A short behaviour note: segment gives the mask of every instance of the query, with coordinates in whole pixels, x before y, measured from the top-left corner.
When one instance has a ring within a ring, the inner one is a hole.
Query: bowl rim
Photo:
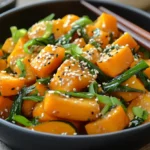
[[[114,132],[101,134],[83,135],[63,135],[48,133],[43,132],[35,131],[30,130],[24,127],[19,126],[9,122],[0,118],[0,124],[2,124],[10,129],[11,128],[21,132],[27,134],[39,136],[51,137],[62,138],[77,139],[94,138],[99,138],[111,136],[123,134],[127,134],[131,132],[136,132],[134,131],[141,130],[146,128],[150,128],[150,122],[139,126],[122,130]],[[41,2],[36,2],[25,5],[20,7],[14,8],[5,12],[1,14],[0,13],[0,18],[9,15],[9,14],[14,12],[18,12],[21,10],[30,9],[30,8],[38,6],[42,4],[57,3],[74,2],[78,2],[78,0],[71,0],[73,1],[67,0],[63,0],[65,1],[59,0],[51,0],[49,1],[45,0]],[[95,0],[88,0],[88,1],[93,3],[94,2],[98,3],[111,4],[109,5],[120,7],[142,15],[149,18],[150,20],[150,15],[146,12],[137,8],[135,8],[131,6],[126,5],[116,2],[107,1],[103,0],[99,1]]]

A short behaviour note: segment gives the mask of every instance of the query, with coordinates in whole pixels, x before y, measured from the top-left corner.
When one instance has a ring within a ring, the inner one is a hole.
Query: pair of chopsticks
[[[150,51],[150,34],[149,32],[145,30],[133,23],[127,20],[111,11],[103,7],[100,7],[98,8],[87,2],[83,0],[81,1],[80,1],[82,5],[89,9],[89,10],[93,12],[97,15],[101,15],[104,12],[112,15],[116,17],[118,22],[118,27],[121,31],[125,32],[129,32],[131,35],[141,46]]]

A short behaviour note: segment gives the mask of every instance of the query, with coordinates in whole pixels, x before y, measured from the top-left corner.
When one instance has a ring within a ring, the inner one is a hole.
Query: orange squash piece
[[[45,111],[43,107],[43,102],[39,102],[41,103],[37,103],[33,110],[32,115],[33,117],[37,117],[40,122],[44,122],[52,120],[58,120],[58,118],[51,115],[48,115]]]
[[[137,89],[142,90],[144,92],[146,92],[146,90],[143,84],[136,76],[135,74],[134,76],[133,76],[124,82],[123,81],[122,85]],[[122,98],[126,101],[130,101],[134,99],[143,93],[135,92],[115,92],[114,95],[120,98]]]
[[[134,60],[133,55],[130,49],[126,46],[125,47],[121,47],[121,48],[117,50],[115,49],[106,54],[107,53],[103,53],[101,56],[100,61],[97,62],[97,64],[102,71],[107,75],[111,77],[115,77],[120,74],[124,71],[130,66],[133,61]]]
[[[8,64],[13,71],[15,64],[16,66],[16,61],[20,58],[25,58],[23,57],[30,55],[26,53],[25,53],[23,48],[24,44],[28,41],[28,37],[27,36],[23,36],[25,37],[20,38],[16,44],[13,50],[9,56],[8,56],[7,60]]]
[[[77,134],[75,128],[71,125],[69,124],[71,123],[68,123],[60,121],[51,121],[49,122],[45,122],[32,127],[29,127],[29,129],[42,132],[50,133],[55,134],[70,135],[75,135]]]
[[[13,102],[11,99],[3,97],[4,96],[0,96],[0,118],[5,119],[9,116],[10,110],[12,106]]]
[[[132,37],[129,33],[125,32],[122,36],[117,39],[113,44],[117,44],[121,46],[126,46],[127,44],[130,49],[134,49],[136,52],[139,48],[139,45],[137,43]]]
[[[11,53],[13,50],[15,46],[15,43],[14,43],[12,38],[11,37],[7,39],[6,40],[2,47],[2,50],[7,53]]]
[[[127,113],[131,121],[134,117],[134,113],[133,115],[132,108],[134,107],[138,107],[138,106],[142,108],[148,112],[150,115],[150,96],[150,92],[148,92],[146,93],[141,95],[135,99],[131,102],[127,109]],[[147,123],[145,122],[150,122],[150,116],[149,114],[148,116],[148,119],[144,122]]]
[[[93,63],[96,64],[96,63],[99,59],[100,57],[100,53],[93,45],[89,44],[85,45],[85,47],[83,49],[82,55],[87,59]]]
[[[129,122],[129,119],[125,112],[121,106],[117,106],[117,107],[113,109],[104,116],[104,117],[97,120],[93,122],[89,123],[85,126],[85,128],[88,134],[100,134],[113,132],[122,130],[123,129],[128,126]]]
[[[50,85],[49,83],[49,88],[53,90],[73,91],[80,91],[88,86],[96,77],[95,75],[93,76],[90,72],[88,68],[83,65],[85,63],[78,63],[80,62],[72,57],[70,58],[72,59],[68,59],[64,61],[62,65],[58,68],[57,72],[51,80]]]
[[[0,59],[0,71],[3,70],[5,70],[7,67],[7,61],[4,59]]]
[[[24,78],[20,78],[14,77],[6,73],[4,73],[0,72],[0,92],[2,96],[8,96],[17,95],[18,93],[25,84],[25,80]]]
[[[102,14],[100,17],[98,17],[94,25],[97,29],[98,28],[103,31],[111,33],[109,32],[112,32],[114,37],[118,37],[119,33],[117,27],[117,21],[115,17],[109,14],[103,13]]]
[[[72,26],[71,24],[77,20],[79,19],[79,17],[73,14],[71,14],[64,16],[62,19],[63,23],[64,22],[63,26],[65,34],[69,31],[71,30]]]
[[[79,38],[75,39],[73,43],[77,45],[81,48],[83,48],[86,44],[83,38]]]
[[[70,98],[56,94],[50,93],[48,92],[45,97],[43,102],[45,111],[48,115],[52,115],[56,117],[62,118],[70,120],[85,121],[91,120],[95,120],[98,118],[99,114],[99,104],[94,100],[96,99],[83,99],[70,97]]]
[[[44,77],[48,77],[51,73],[57,69],[62,62],[65,55],[65,49],[60,47],[57,47],[52,45],[48,45],[43,49],[42,49],[38,55],[31,61],[31,65],[36,75],[41,78]]]

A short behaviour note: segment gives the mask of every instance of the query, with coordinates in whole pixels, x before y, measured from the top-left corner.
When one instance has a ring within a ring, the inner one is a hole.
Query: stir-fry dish
[[[11,35],[0,47],[0,118],[4,119],[14,124],[30,129],[30,130],[62,135],[101,134],[123,130],[141,125],[150,121],[150,52],[143,48],[133,39],[129,33],[123,33],[118,30],[116,18],[108,14],[104,13],[93,22],[88,16],[79,17],[78,15],[69,14],[60,19],[55,19],[55,15],[51,14],[45,18],[32,25],[29,29],[19,29],[15,26],[10,27]]]

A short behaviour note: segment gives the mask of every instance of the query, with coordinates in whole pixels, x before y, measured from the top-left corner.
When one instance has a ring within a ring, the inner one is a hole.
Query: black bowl
[[[85,135],[69,136],[57,135],[35,132],[29,130],[15,125],[0,119],[0,140],[13,148],[23,150],[49,150],[47,149],[58,150],[107,150],[120,149],[118,150],[129,149],[137,149],[146,144],[150,141],[150,123],[138,127],[117,132],[113,133],[98,135],[91,135],[89,136]],[[19,28],[23,27],[28,28],[34,23],[44,17],[53,12],[56,14],[56,17],[61,17],[69,13],[76,14],[80,16],[85,15],[89,15],[92,19],[96,19],[95,15],[81,5],[79,1],[46,1],[48,2],[43,2],[31,5],[16,9],[10,11],[0,15],[0,43],[4,42],[5,39],[11,35],[9,30],[10,26],[15,25]],[[106,7],[142,27],[145,29],[150,30],[149,26],[150,24],[150,19],[149,14],[137,9],[127,6],[110,2],[102,1],[97,1],[91,0],[91,3],[97,6],[102,6]]]

